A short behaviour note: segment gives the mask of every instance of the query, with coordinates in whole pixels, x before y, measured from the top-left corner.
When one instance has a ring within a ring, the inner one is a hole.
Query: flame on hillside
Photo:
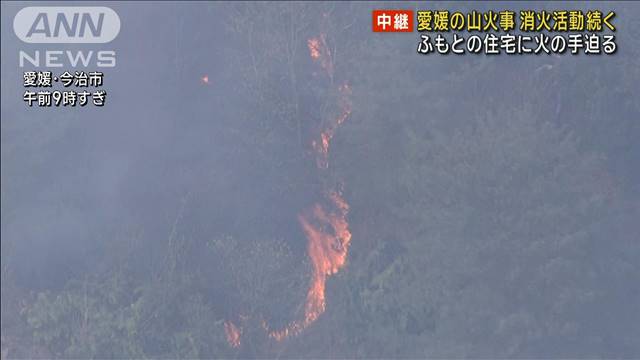
[[[270,338],[281,341],[290,336],[297,335],[315,321],[326,310],[326,281],[328,277],[338,272],[346,263],[351,237],[347,217],[349,206],[338,190],[334,189],[326,189],[326,199],[321,203],[317,203],[298,216],[298,220],[308,240],[307,251],[313,267],[313,271],[306,298],[303,317],[293,321],[283,328],[276,330],[271,330],[266,322],[261,323]],[[351,114],[352,106],[349,98],[351,94],[351,88],[346,83],[338,87],[338,115],[324,124],[317,139],[313,140],[311,144],[316,156],[316,166],[322,170],[328,169],[328,155],[331,142],[337,129]],[[322,34],[318,37],[309,39],[307,43],[311,58],[321,66],[333,84],[333,72],[334,66],[330,50],[326,42],[326,36]],[[225,330],[229,344],[233,347],[240,347],[240,338],[243,330],[227,320],[225,324]]]

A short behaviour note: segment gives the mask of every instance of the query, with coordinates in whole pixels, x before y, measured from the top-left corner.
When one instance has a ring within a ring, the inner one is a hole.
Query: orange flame
[[[330,206],[328,211],[319,202],[310,209],[297,217],[308,240],[307,250],[313,266],[313,272],[306,298],[303,318],[291,322],[281,330],[270,330],[268,324],[263,320],[262,325],[270,338],[281,341],[290,336],[297,335],[317,319],[326,310],[325,290],[327,277],[337,273],[346,263],[348,251],[351,239],[347,217],[349,206],[338,190],[327,190],[327,201]],[[339,115],[325,126],[319,136],[319,140],[312,141],[312,147],[316,152],[316,163],[319,169],[328,169],[328,154],[330,143],[338,127],[351,115],[352,105],[349,99],[352,90],[347,83],[338,87],[340,98],[338,105],[340,110]],[[307,42],[311,58],[319,63],[333,81],[333,63],[330,51],[326,43],[326,36],[322,33],[319,37],[310,39]],[[240,343],[241,330],[231,323],[225,322],[225,329],[229,344],[234,347],[238,347]]]
[[[280,341],[289,336],[298,334],[317,319],[325,311],[326,305],[325,296],[326,278],[338,272],[345,265],[351,237],[346,218],[349,206],[337,191],[331,191],[328,196],[335,210],[328,213],[320,204],[316,204],[310,212],[299,216],[299,220],[308,240],[308,253],[312,261],[313,267],[312,279],[308,291],[305,306],[304,319],[291,322],[285,329],[269,332],[270,337]]]
[[[321,204],[315,204],[311,211],[300,215],[299,220],[308,240],[308,253],[313,265],[313,273],[306,300],[304,318],[291,322],[288,326],[281,330],[269,332],[269,336],[279,341],[291,335],[296,335],[312,323],[324,312],[326,307],[325,292],[327,277],[336,273],[345,265],[351,236],[346,219],[349,207],[338,191],[330,190],[327,197],[334,211],[327,211]],[[320,139],[312,141],[312,146],[316,153],[316,161],[319,169],[328,169],[328,154],[329,146],[337,128],[348,118],[352,110],[352,105],[349,99],[352,91],[347,83],[338,87],[340,96],[339,105],[341,113],[320,132]],[[310,55],[313,60],[318,61],[329,77],[333,78],[333,63],[330,51],[326,43],[326,36],[322,34],[318,37],[307,40]]]
[[[225,321],[227,322],[224,322],[224,328],[227,340],[227,341],[232,347],[236,348],[240,346],[240,342],[241,330],[233,323],[229,321]]]
[[[348,84],[344,84],[339,86],[338,90],[340,94],[339,106],[341,111],[337,118],[324,129],[320,134],[320,141],[313,141],[312,144],[313,148],[317,151],[317,167],[324,169],[328,168],[328,150],[330,142],[334,135],[337,128],[350,116],[352,109],[352,105],[349,99],[351,93],[351,89]]]
[[[307,41],[310,52],[310,55],[314,60],[319,58],[320,56],[320,43],[319,39],[315,38],[312,38]]]
[[[321,66],[327,73],[329,77],[333,78],[333,62],[331,52],[326,42],[326,38],[325,34],[322,34],[318,37],[309,39],[307,43],[310,53],[311,58],[316,61],[319,61]]]

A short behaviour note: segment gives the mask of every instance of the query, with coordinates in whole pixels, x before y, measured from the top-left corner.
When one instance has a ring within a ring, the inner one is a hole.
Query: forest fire
[[[320,142],[316,140],[312,141],[312,145],[317,154],[317,167],[324,169],[328,168],[328,150],[330,142],[333,137],[338,126],[342,124],[348,117],[351,114],[352,106],[349,98],[351,94],[351,89],[348,84],[342,84],[338,89],[340,97],[339,101],[339,105],[341,112],[339,116],[331,123],[326,126],[324,130],[320,134]]]
[[[225,321],[224,326],[225,332],[228,343],[233,347],[239,347],[240,343],[241,330],[236,326],[236,325],[229,321]]]
[[[281,341],[288,337],[297,335],[317,319],[326,309],[325,292],[327,277],[335,274],[345,265],[351,238],[347,216],[349,207],[338,189],[326,189],[325,202],[328,206],[317,203],[308,210],[297,216],[308,241],[307,251],[313,266],[313,271],[306,298],[303,318],[291,322],[281,330],[270,330],[268,324],[263,321],[262,325],[270,338]],[[338,87],[339,101],[338,99],[339,115],[324,125],[319,134],[319,138],[310,142],[315,152],[317,167],[321,170],[328,169],[328,154],[330,143],[337,129],[348,117],[351,113],[351,103],[349,99],[351,90],[347,83]],[[326,72],[333,85],[333,62],[330,51],[326,43],[326,38],[323,34],[316,38],[309,39],[307,43],[311,58],[318,63]],[[239,347],[242,330],[230,322],[225,322],[225,330],[228,342],[233,347]]]
[[[329,48],[326,43],[326,34],[322,34],[318,37],[309,39],[307,43],[310,53],[312,59],[319,62],[322,68],[326,71],[328,76],[333,80],[333,62],[331,52]]]
[[[325,289],[327,277],[336,273],[345,265],[351,236],[346,218],[349,206],[337,191],[331,191],[328,196],[335,210],[328,213],[320,204],[316,204],[310,212],[299,216],[299,220],[308,240],[308,253],[313,263],[313,273],[306,300],[304,318],[291,322],[285,329],[269,332],[269,337],[281,341],[289,336],[298,334],[317,319],[325,310],[326,305],[325,298]]]

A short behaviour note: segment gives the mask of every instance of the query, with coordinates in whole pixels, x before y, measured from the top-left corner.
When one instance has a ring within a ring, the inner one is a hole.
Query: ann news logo
[[[116,12],[107,7],[85,7],[65,6],[57,7],[44,6],[40,7],[26,7],[22,9],[15,15],[13,24],[14,32],[19,39],[27,43],[107,43],[113,40],[118,35],[120,28],[120,20]]]
[[[372,26],[373,32],[412,32],[414,23],[413,18],[413,12],[410,10],[373,10],[372,15]]]
[[[37,48],[31,47],[19,51],[19,67],[45,67],[49,68],[68,67],[116,67],[116,50],[97,48],[90,44],[106,44],[115,39],[119,32],[121,24],[118,14],[113,10],[107,7],[93,6],[40,6],[38,7],[26,7],[20,10],[14,17],[13,28],[17,37],[25,43],[34,44],[47,44],[47,48]],[[79,48],[69,48],[63,45],[50,45],[52,44],[80,44]]]

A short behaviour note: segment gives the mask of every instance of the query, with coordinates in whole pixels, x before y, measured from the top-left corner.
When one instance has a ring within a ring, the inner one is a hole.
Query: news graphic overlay
[[[104,87],[105,70],[116,67],[116,51],[103,46],[116,38],[120,30],[120,19],[117,13],[110,8],[102,6],[40,6],[23,8],[14,16],[13,27],[16,36],[28,46],[18,52],[19,66],[22,70],[23,86],[25,90],[22,95],[24,103],[29,107],[55,108],[60,107],[83,107],[87,106],[104,107],[108,98],[108,92]]]
[[[566,8],[557,10],[525,10],[515,11],[508,9],[481,11],[472,10],[466,12],[437,9],[401,10],[372,10],[372,31],[377,33],[410,32],[416,31],[421,34],[417,49],[417,54],[462,55],[467,54],[504,55],[611,55],[616,53],[617,47],[615,35],[616,29],[614,22],[616,15],[614,11],[604,11],[597,9],[584,11]]]

